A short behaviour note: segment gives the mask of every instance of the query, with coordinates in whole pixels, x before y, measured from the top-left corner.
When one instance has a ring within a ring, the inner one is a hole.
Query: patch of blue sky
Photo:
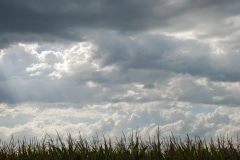
[[[209,113],[214,112],[215,108],[210,106],[200,105],[202,104],[196,104],[198,105],[191,106],[183,109],[184,111],[188,111],[195,115],[201,113]]]
[[[22,114],[18,115],[14,117],[10,116],[12,115],[0,116],[0,127],[3,126],[7,127],[12,128],[17,125],[21,125],[25,124],[30,121],[31,121],[34,116],[25,114]]]
[[[90,124],[98,122],[97,121],[97,119],[93,117],[64,117],[61,119],[65,122],[68,122],[72,124],[76,124],[83,123]]]
[[[46,45],[42,45],[37,48],[36,51],[40,54],[44,51],[56,51],[54,52],[59,51],[62,49],[58,48],[54,47],[55,46],[51,46],[47,44]]]

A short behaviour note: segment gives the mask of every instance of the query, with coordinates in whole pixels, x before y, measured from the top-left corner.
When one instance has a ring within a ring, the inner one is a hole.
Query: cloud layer
[[[139,33],[149,31],[157,31],[169,33],[184,32],[191,32],[199,38],[205,38],[227,39],[232,38],[233,42],[237,42],[239,31],[239,2],[235,0],[231,0],[226,2],[212,1],[202,1],[197,2],[190,0],[184,0],[178,1],[172,0],[168,1],[162,0],[159,1],[151,0],[147,2],[143,1],[125,0],[118,2],[114,2],[106,0],[92,1],[79,1],[71,0],[67,2],[63,0],[59,1],[54,0],[50,2],[45,0],[33,2],[29,0],[24,0],[20,2],[11,2],[4,0],[0,2],[0,12],[2,24],[0,28],[1,37],[0,41],[1,47],[19,41],[31,42],[35,41],[39,42],[48,41],[72,40],[75,41],[88,38],[102,30],[113,30],[123,33]]]
[[[87,104],[87,103],[116,102],[126,101],[131,102],[144,102],[169,99],[169,101],[175,100],[198,103],[232,105],[239,106],[240,102],[238,98],[239,89],[239,65],[234,58],[238,56],[226,54],[220,55],[210,53],[211,49],[208,45],[199,43],[192,40],[177,40],[171,37],[155,35],[144,35],[137,37],[123,37],[117,34],[116,37],[105,39],[103,35],[100,40],[96,39],[93,44],[85,42],[72,44],[63,49],[59,49],[50,48],[46,45],[30,44],[20,44],[7,48],[3,50],[1,60],[2,88],[1,92],[2,102],[16,103],[21,102],[75,102]]]
[[[0,32],[0,87],[1,123],[2,137],[6,138],[12,134],[16,134],[20,137],[24,135],[37,135],[54,130],[68,131],[85,130],[84,134],[93,134],[97,132],[113,135],[139,127],[145,132],[152,132],[159,124],[163,132],[169,133],[171,129],[177,134],[183,135],[188,132],[202,136],[214,136],[218,134],[225,134],[223,130],[228,130],[229,134],[233,135],[239,132],[236,113],[240,105],[240,72],[239,55],[240,3],[234,0],[226,1],[203,1],[199,2],[187,0],[136,1],[132,0],[115,2],[106,0],[92,1],[38,1],[34,2],[27,0],[19,2],[12,2],[5,0],[0,2],[0,17],[1,21]]]
[[[52,104],[25,104],[14,106],[0,105],[1,112],[0,116],[1,132],[1,138],[8,141],[12,134],[16,139],[21,139],[24,137],[28,139],[33,136],[40,138],[47,133],[52,136],[56,136],[56,131],[62,136],[66,136],[66,133],[71,133],[73,137],[77,137],[80,131],[82,136],[89,138],[97,133],[100,137],[104,135],[114,138],[122,136],[122,132],[128,134],[137,129],[137,127],[144,139],[154,135],[155,135],[157,128],[159,127],[162,137],[167,137],[172,131],[175,135],[184,137],[187,133],[191,136],[200,135],[201,137],[214,138],[220,135],[225,136],[236,136],[239,132],[239,115],[238,117],[239,108],[231,108],[230,111],[228,107],[220,106],[201,106],[203,105],[193,106],[184,104],[184,108],[181,107],[182,104],[173,104],[172,106],[162,107],[158,106],[169,105],[168,103],[150,102],[152,103],[135,103],[134,105],[126,103],[119,103],[111,104],[86,106],[82,108],[77,108],[76,106],[69,104],[67,108],[60,104],[56,105]]]

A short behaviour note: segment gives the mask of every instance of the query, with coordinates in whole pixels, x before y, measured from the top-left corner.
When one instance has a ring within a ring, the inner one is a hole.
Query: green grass
[[[197,136],[191,139],[188,135],[183,139],[173,136],[161,139],[159,129],[155,136],[151,137],[147,140],[142,139],[138,132],[133,132],[128,136],[123,135],[121,138],[117,138],[113,140],[105,137],[99,138],[98,135],[94,136],[90,139],[84,138],[80,135],[77,139],[72,138],[70,134],[68,134],[65,140],[58,135],[56,139],[52,139],[48,134],[43,139],[39,140],[35,137],[30,140],[15,141],[13,137],[8,143],[0,141],[0,159],[3,160],[72,160],[97,160],[101,159],[110,160],[138,160],[142,159],[151,160],[149,159],[158,160],[164,159],[171,160],[186,160],[194,159],[205,160],[209,159],[213,160],[230,159],[240,159],[240,142],[238,136],[234,142],[231,138],[218,137],[216,141],[211,140],[207,142],[207,141]]]

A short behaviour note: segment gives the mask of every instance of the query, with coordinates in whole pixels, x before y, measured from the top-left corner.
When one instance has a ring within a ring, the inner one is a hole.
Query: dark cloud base
[[[59,39],[72,40],[79,40],[89,35],[84,33],[88,30],[91,32],[101,32],[101,30],[108,30],[132,34],[140,33],[157,29],[163,32],[178,32],[192,30],[199,31],[199,36],[206,37],[212,36],[217,37],[225,37],[239,29],[231,25],[223,23],[223,19],[239,15],[239,9],[240,3],[235,0],[230,0],[226,2],[204,1],[199,2],[188,0],[177,2],[178,1],[152,0],[147,1],[142,0],[138,1],[130,0],[124,0],[115,2],[107,0],[93,1],[82,1],[70,0],[66,2],[65,0],[59,0],[45,1],[47,0],[37,1],[23,0],[18,2],[5,0],[0,1],[0,17],[1,21],[0,32],[0,47],[4,47],[15,42],[22,41],[26,41],[30,42],[42,40],[45,41],[58,41]]]

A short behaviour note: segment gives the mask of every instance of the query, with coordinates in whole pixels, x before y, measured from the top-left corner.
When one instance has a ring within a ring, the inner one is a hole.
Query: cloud
[[[237,113],[240,108],[233,108],[229,111],[228,107],[198,106],[198,109],[202,108],[203,111],[193,112],[196,107],[192,106],[193,111],[185,110],[186,108],[177,107],[177,105],[169,106],[160,105],[160,103],[135,103],[133,106],[126,103],[121,103],[98,105],[89,105],[82,108],[78,108],[74,107],[74,104],[60,104],[56,105],[50,104],[30,104],[23,104],[16,107],[8,105],[0,105],[1,112],[0,117],[1,121],[1,135],[5,140],[9,139],[11,135],[19,139],[22,139],[24,135],[28,140],[33,135],[36,137],[41,138],[46,132],[53,136],[56,136],[56,129],[60,135],[66,135],[66,132],[70,132],[73,136],[77,138],[79,132],[86,137],[92,136],[97,132],[99,136],[106,135],[114,138],[121,136],[123,131],[126,135],[138,126],[138,129],[145,139],[150,133],[150,137],[155,134],[157,127],[159,127],[161,132],[162,137],[168,136],[171,131],[176,135],[185,136],[187,132],[191,136],[195,136],[197,133],[200,137],[224,135],[233,136],[237,133],[236,126],[239,126]],[[223,132],[222,128],[228,128],[228,132]],[[62,105],[64,106],[69,105],[66,107],[58,108]]]
[[[239,81],[239,76],[240,74],[238,70],[239,64],[235,61],[238,56],[237,52],[230,53],[226,53],[219,55],[212,52],[211,46],[204,43],[199,42],[195,40],[177,40],[173,38],[167,36],[157,35],[144,35],[133,37],[129,37],[118,35],[115,37],[101,37],[96,43],[98,47],[98,54],[96,54],[96,59],[100,59],[102,66],[106,66],[117,65],[122,69],[126,71],[127,70],[133,69],[137,70],[142,69],[151,70],[166,70],[172,72],[188,74],[195,76],[207,77],[208,78],[215,81]]]
[[[97,35],[94,41],[75,43],[57,48],[53,45],[52,49],[45,44],[18,44],[2,50],[3,55],[1,59],[2,73],[6,81],[2,81],[2,88],[1,93],[3,102],[17,103],[18,102],[71,102],[84,104],[91,103],[113,102],[113,103],[125,101],[130,102],[146,102],[166,99],[175,101],[177,100],[189,102],[211,104],[219,104],[235,106],[239,106],[240,103],[236,95],[240,92],[235,88],[228,88],[229,85],[238,86],[239,76],[238,63],[234,57],[236,53],[230,54],[223,54],[219,55],[211,52],[211,48],[206,44],[193,40],[179,40],[168,36],[147,34],[131,37],[114,33],[105,33]]]
[[[154,30],[158,30],[162,32],[171,33],[187,31],[193,31],[195,36],[208,38],[215,37],[220,38],[229,36],[229,32],[233,37],[239,29],[236,25],[238,22],[236,17],[239,13],[239,9],[240,2],[233,0],[226,2],[219,2],[211,1],[194,2],[190,0],[176,1],[162,1],[151,0],[147,2],[143,1],[137,1],[132,0],[128,1],[114,2],[106,0],[104,1],[79,1],[71,0],[66,3],[64,0],[58,1],[42,1],[32,2],[28,0],[24,0],[20,2],[10,2],[5,0],[0,3],[0,12],[2,23],[0,30],[1,35],[0,42],[2,47],[19,41],[26,42],[39,41],[43,42],[62,41],[72,41],[87,39],[96,33],[102,30],[107,30],[118,31],[122,33],[134,33],[145,32]]]
[[[138,126],[142,129],[142,133],[153,133],[158,124],[162,131],[167,134],[171,130],[181,135],[187,132],[204,136],[223,134],[226,129],[232,135],[238,132],[235,126],[239,125],[236,113],[240,105],[239,94],[240,69],[239,60],[239,29],[240,23],[239,2],[234,0],[222,1],[161,0],[139,1],[130,0],[114,1],[105,0],[95,1],[63,1],[37,1],[23,0],[19,2],[14,2],[3,0],[0,4],[0,17],[1,21],[0,32],[0,102],[1,108],[0,125],[3,137],[7,137],[11,134],[16,134],[20,137],[24,134],[29,135],[33,134],[40,135],[44,131],[54,133],[53,129],[73,131],[86,129],[84,134],[88,135],[96,132],[116,134],[121,130],[129,132]],[[30,112],[31,108],[35,108],[34,112]],[[56,111],[60,115],[55,115]]]

